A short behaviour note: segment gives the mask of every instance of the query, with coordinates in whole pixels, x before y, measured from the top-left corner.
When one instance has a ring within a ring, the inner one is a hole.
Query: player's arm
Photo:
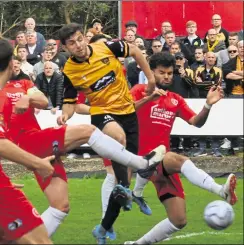
[[[77,90],[73,87],[72,83],[68,77],[64,73],[64,94],[63,101],[62,114],[61,116],[57,118],[57,122],[59,125],[63,125],[65,124],[67,120],[71,118],[75,112],[76,107],[77,95]]]
[[[161,89],[157,89],[150,95],[146,95],[144,89],[144,85],[142,88],[142,85],[135,85],[130,91],[133,97],[134,101],[135,109],[137,110],[144,106],[148,102],[158,98],[159,97],[167,94],[167,92]]]
[[[148,84],[146,88],[146,93],[147,91],[148,95],[152,93],[154,91],[155,87],[155,79],[153,74],[150,68],[148,63],[143,55],[141,51],[136,45],[132,45],[127,43],[123,41],[119,41],[117,42],[109,42],[105,43],[107,46],[117,58],[121,57],[125,58],[129,56],[132,56],[136,61],[139,66],[144,73],[148,80]]]
[[[14,109],[16,114],[21,114],[25,112],[30,106],[39,109],[45,109],[48,105],[48,100],[44,94],[36,87],[34,85],[32,82],[33,81],[26,81],[26,87],[27,85],[26,91],[26,95],[23,95],[16,103]]]
[[[154,76],[145,57],[143,55],[141,51],[136,45],[128,44],[129,46],[129,56],[132,56],[135,60],[137,64],[138,64],[148,80],[148,84],[146,90],[146,91],[148,95],[152,94],[155,89],[156,84]]]
[[[204,106],[200,112],[196,115],[194,116],[188,121],[189,123],[190,124],[200,128],[201,127],[205,124],[209,115],[212,105],[216,103],[222,98],[224,97],[224,93],[222,88],[219,85],[217,88],[214,86],[212,87],[211,87],[208,93],[206,102]]]

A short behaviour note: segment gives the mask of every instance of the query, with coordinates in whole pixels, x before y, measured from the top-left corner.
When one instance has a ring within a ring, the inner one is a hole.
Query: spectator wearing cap
[[[232,32],[230,33],[229,34],[229,47],[226,49],[220,51],[216,53],[217,61],[217,65],[218,67],[222,67],[223,65],[224,64],[228,62],[230,58],[234,58],[233,53],[237,52],[237,44],[239,40],[238,33]],[[234,48],[232,47],[235,46]]]
[[[186,45],[189,50],[192,57],[192,60],[194,60],[194,56],[195,50],[197,47],[200,47],[204,45],[203,41],[202,41],[198,35],[196,35],[197,29],[197,23],[194,21],[191,20],[186,23],[186,31],[188,35],[184,40],[183,38],[183,44]]]
[[[139,35],[138,35],[137,31],[138,29],[138,25],[136,21],[132,20],[131,20],[125,23],[126,32],[128,30],[130,30],[134,31],[135,35],[135,38],[141,38],[143,40],[145,48],[146,47],[148,46],[148,42],[146,42],[145,38]]]
[[[215,29],[209,29],[207,36],[208,37],[207,41],[204,46],[205,51],[208,52],[212,52],[216,53],[222,50],[226,49],[226,47],[224,41],[218,39],[217,37],[217,33]]]
[[[184,55],[182,52],[178,52],[174,54],[176,62],[176,68],[174,72],[173,83],[172,88],[171,88],[173,92],[180,94],[183,98],[193,98],[198,97],[198,94],[191,88],[195,87],[195,84],[193,82],[194,78],[194,74],[192,70],[189,68],[185,68],[185,64],[186,60]]]
[[[92,24],[91,22],[92,28],[93,28],[95,29],[97,33],[95,34],[102,34],[106,36],[107,38],[112,39],[111,36],[108,35],[102,32],[103,27],[102,25],[102,21],[99,19],[93,19]]]
[[[160,41],[163,46],[165,43],[165,33],[168,31],[172,31],[172,26],[170,22],[169,21],[165,21],[161,23],[161,34],[156,37],[155,39]]]
[[[58,52],[58,46],[56,40],[52,39],[48,39],[50,40],[47,40],[47,47],[51,50],[52,54],[52,57],[50,61],[51,61],[56,64],[59,68],[60,71],[62,71],[67,60],[66,57]]]
[[[212,17],[212,24],[213,28],[216,32],[217,39],[220,41],[224,41],[226,47],[230,46],[229,45],[228,40],[229,35],[228,31],[223,28],[222,27],[222,20],[220,15],[216,14],[215,13]],[[205,35],[204,43],[205,42],[207,42],[208,36],[208,31]]]

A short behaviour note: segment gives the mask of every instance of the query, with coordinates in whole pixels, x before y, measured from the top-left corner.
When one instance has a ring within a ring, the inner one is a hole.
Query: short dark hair
[[[83,33],[82,26],[80,24],[74,23],[69,23],[71,24],[64,25],[59,31],[59,37],[60,41],[64,46],[65,44],[67,39],[68,39],[74,34],[78,31],[81,31],[79,32]]]
[[[149,65],[151,70],[153,70],[157,68],[159,66],[167,67],[167,68],[172,66],[174,70],[175,68],[176,63],[175,61],[175,57],[168,52],[160,52],[152,55],[149,60]]]
[[[18,45],[17,47],[17,51],[18,53],[19,49],[26,49],[27,51],[27,47],[24,45]]]
[[[11,61],[13,53],[13,48],[9,42],[9,41],[3,38],[0,38],[0,72],[1,72],[5,71],[8,66],[10,61]]]
[[[93,43],[94,43],[101,39],[104,39],[105,38],[108,42],[108,38],[103,34],[97,34],[95,35],[91,38],[89,42],[90,44]]]
[[[11,59],[16,60],[20,62],[21,62],[21,60],[20,56],[12,56],[14,57]]]

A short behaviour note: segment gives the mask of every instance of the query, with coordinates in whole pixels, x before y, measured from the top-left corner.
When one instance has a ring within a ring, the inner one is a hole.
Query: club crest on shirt
[[[107,57],[105,58],[104,58],[100,61],[103,63],[108,65],[110,62],[109,58]]]
[[[16,83],[15,82],[14,87],[18,88],[22,87],[22,85],[18,83]]]
[[[178,105],[178,100],[177,100],[173,98],[172,97],[171,102],[172,104],[176,106]]]

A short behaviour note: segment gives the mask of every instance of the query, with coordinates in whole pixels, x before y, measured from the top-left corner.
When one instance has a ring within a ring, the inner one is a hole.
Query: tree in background
[[[91,1],[72,2],[68,1],[64,2],[56,1],[49,2],[43,1],[38,2],[34,1],[6,2],[0,2],[0,35],[13,39],[15,38],[15,35],[18,30],[23,30],[25,19],[32,16],[36,21],[36,30],[42,33],[46,39],[51,38],[57,38],[57,31],[64,23],[76,22],[82,24],[85,32],[90,26],[90,24],[94,18],[100,19],[103,23],[104,28],[103,31],[108,34],[117,37],[118,33],[118,3],[113,1],[101,2],[90,0]]]

